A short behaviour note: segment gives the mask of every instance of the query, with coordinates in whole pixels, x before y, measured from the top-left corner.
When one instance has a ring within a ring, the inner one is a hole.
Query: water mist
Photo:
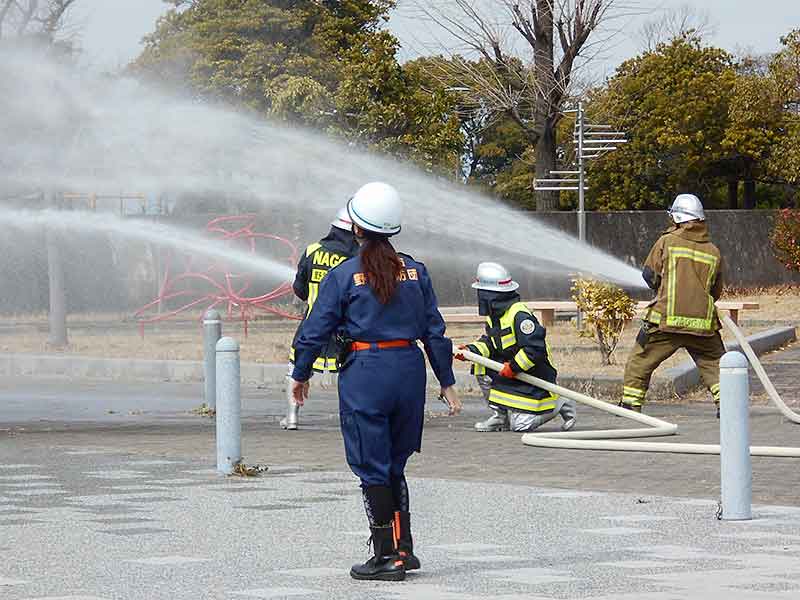
[[[152,194],[229,194],[233,191],[257,199],[267,211],[315,214],[320,226],[300,233],[310,242],[324,232],[332,215],[361,184],[382,179],[398,188],[405,203],[404,231],[421,234],[398,238],[398,245],[423,260],[446,252],[447,259],[476,264],[482,260],[507,260],[537,272],[586,273],[630,287],[644,287],[637,269],[546,226],[525,214],[459,185],[447,183],[397,161],[368,154],[302,129],[278,125],[234,110],[165,95],[131,79],[102,78],[49,61],[28,52],[3,50],[0,56],[0,79],[11,83],[0,97],[0,131],[4,140],[14,141],[0,145],[0,195],[24,194],[43,189],[76,192],[132,190]],[[0,220],[20,219],[6,212],[0,215]],[[83,218],[63,222],[78,227]],[[277,275],[273,267],[261,266]]]

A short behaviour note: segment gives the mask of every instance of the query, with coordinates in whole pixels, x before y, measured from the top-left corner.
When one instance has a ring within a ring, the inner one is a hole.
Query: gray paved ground
[[[800,383],[800,343],[796,343],[783,351],[772,353],[762,359],[772,382],[784,400],[788,400],[796,405],[800,402],[800,392],[797,387]],[[760,394],[764,393],[763,387],[751,371],[751,387],[753,394]]]
[[[402,585],[351,582],[346,572],[352,562],[365,558],[364,519],[353,477],[343,472],[313,472],[285,465],[256,480],[223,480],[193,460],[148,458],[116,450],[65,446],[41,447],[11,461],[5,452],[0,465],[0,588],[4,599],[96,600],[105,599],[370,598],[470,600],[489,597],[511,599],[571,598],[664,600],[681,598],[794,599],[800,591],[800,508],[757,507],[755,521],[744,523],[717,522],[713,517],[714,503],[708,501],[557,490],[537,487],[435,479],[412,479],[417,544],[425,568]]]
[[[284,403],[281,389],[244,389],[244,453],[248,463],[263,462],[271,467],[264,477],[247,481],[221,478],[213,473],[213,422],[188,412],[200,403],[197,386],[168,384],[130,385],[52,381],[0,381],[0,598],[12,600],[311,598],[441,598],[449,600],[570,598],[667,600],[680,598],[783,599],[800,597],[800,505],[796,459],[754,459],[754,470],[755,520],[747,523],[718,522],[714,517],[719,483],[718,457],[542,450],[522,446],[517,434],[475,434],[469,426],[485,410],[476,399],[469,399],[464,416],[452,419],[440,416],[441,406],[431,401],[423,454],[413,458],[410,471],[417,541],[425,569],[404,584],[360,584],[346,576],[350,564],[366,557],[363,513],[358,490],[344,464],[333,393],[318,394],[303,413],[305,428],[293,433],[276,428]],[[680,424],[680,441],[717,441],[717,423],[710,405],[651,405],[649,412]],[[800,446],[800,427],[787,423],[769,407],[755,407],[751,413],[754,443]],[[768,367],[790,403],[799,399],[793,388],[795,353],[783,353],[767,359]],[[620,420],[582,410],[580,427],[624,426]]]
[[[441,417],[442,406],[431,399],[422,453],[413,458],[409,470],[413,476],[539,485],[573,489],[712,498],[719,496],[719,457],[535,449],[521,445],[518,433],[478,434],[471,430],[472,423],[487,412],[477,399],[468,398],[465,413],[456,419]],[[23,451],[53,444],[53,440],[82,447],[112,443],[115,448],[159,456],[195,457],[199,464],[206,464],[214,454],[213,421],[189,414],[201,402],[196,385],[163,384],[133,385],[52,382],[0,381],[1,429],[8,429],[15,435],[7,442]],[[298,432],[283,432],[276,424],[285,409],[282,390],[245,389],[243,400],[244,427],[243,452],[247,461],[271,464],[297,464],[309,469],[345,470],[334,392],[314,396],[302,414],[304,427]],[[800,505],[797,489],[797,462],[792,459],[754,458],[754,497],[758,502]],[[648,413],[678,424],[681,435],[659,441],[719,443],[718,426],[711,404],[669,405],[648,405]],[[800,427],[787,422],[770,406],[753,407],[751,423],[754,444],[800,446]],[[595,429],[627,426],[625,421],[590,410],[579,410],[579,428]]]

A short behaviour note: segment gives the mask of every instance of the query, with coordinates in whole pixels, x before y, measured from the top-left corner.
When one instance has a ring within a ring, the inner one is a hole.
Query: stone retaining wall
[[[154,298],[158,287],[157,273],[163,269],[163,259],[150,245],[121,243],[111,244],[104,236],[83,236],[64,240],[64,255],[70,312],[99,311],[130,312]],[[800,274],[788,272],[773,256],[768,242],[775,211],[709,211],[708,218],[713,240],[718,244],[724,257],[726,281],[731,285],[748,287],[800,282]],[[28,237],[10,229],[0,240],[0,313],[47,311],[47,258],[42,239]],[[460,305],[474,302],[474,293],[469,287],[477,260],[497,259],[491,249],[465,248],[463,242],[440,238],[422,237],[410,228],[396,240],[398,247],[426,263],[433,275],[440,303],[444,305]],[[666,214],[660,211],[642,212],[587,213],[587,231],[590,244],[637,267],[642,264],[651,246],[668,223]],[[569,297],[569,274],[526,276],[520,265],[509,264],[520,276],[523,296],[533,299],[564,299]],[[311,240],[301,239],[301,232],[315,232],[321,236],[327,229],[327,223],[305,222],[293,216],[277,214],[260,217],[259,230],[284,235],[303,247]],[[575,213],[555,212],[551,213],[531,213],[532,218],[556,229],[575,234],[576,224]],[[178,215],[158,219],[164,223],[202,231],[212,215]],[[272,289],[269,282],[256,282],[253,289]],[[452,260],[463,253],[475,259]],[[172,266],[178,270],[183,267],[180,259]],[[203,268],[203,260],[195,260],[195,267]]]

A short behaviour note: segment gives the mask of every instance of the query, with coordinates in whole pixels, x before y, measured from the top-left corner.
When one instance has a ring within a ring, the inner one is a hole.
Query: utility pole
[[[585,168],[584,149],[585,127],[585,115],[582,102],[578,103],[576,122],[577,154],[579,177],[578,193],[579,197],[578,214],[578,229],[579,241],[585,244],[586,238],[585,201]]]

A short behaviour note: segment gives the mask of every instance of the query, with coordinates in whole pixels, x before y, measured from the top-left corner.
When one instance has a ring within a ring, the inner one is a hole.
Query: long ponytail
[[[399,277],[403,267],[402,261],[386,236],[369,234],[365,232],[365,240],[361,248],[361,261],[368,283],[382,305],[389,304],[399,284]]]

